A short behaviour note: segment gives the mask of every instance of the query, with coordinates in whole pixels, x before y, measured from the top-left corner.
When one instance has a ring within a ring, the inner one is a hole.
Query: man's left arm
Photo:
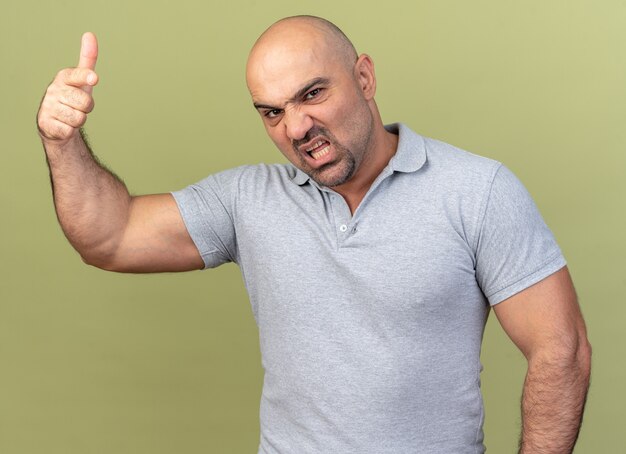
[[[532,286],[495,305],[494,310],[501,325],[527,359],[528,367],[522,398],[522,428],[519,454],[572,453],[580,429],[590,377],[591,347],[587,339],[586,328],[567,267],[560,270]]]

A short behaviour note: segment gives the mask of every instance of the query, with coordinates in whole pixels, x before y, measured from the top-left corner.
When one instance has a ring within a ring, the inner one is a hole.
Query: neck
[[[374,181],[380,174],[387,165],[396,152],[398,143],[398,136],[385,130],[381,122],[381,125],[373,136],[373,140],[369,151],[364,157],[353,177],[347,183],[331,188],[344,198],[353,215]]]

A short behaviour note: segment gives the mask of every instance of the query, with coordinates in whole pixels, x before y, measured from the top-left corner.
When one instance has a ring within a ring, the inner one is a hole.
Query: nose
[[[314,125],[313,119],[305,112],[299,109],[290,109],[285,111],[284,123],[285,125],[287,135],[292,141],[299,140],[305,137],[307,133]]]

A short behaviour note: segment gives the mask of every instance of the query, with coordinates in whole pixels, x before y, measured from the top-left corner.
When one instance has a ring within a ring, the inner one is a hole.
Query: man
[[[241,266],[258,327],[265,374],[261,405],[261,453],[483,453],[483,410],[479,387],[480,343],[490,304],[505,330],[529,361],[523,393],[520,453],[565,453],[573,450],[581,422],[590,371],[590,349],[571,280],[559,249],[524,188],[503,165],[418,135],[403,125],[383,125],[374,100],[376,85],[373,61],[365,54],[358,56],[349,40],[332,24],[318,17],[300,16],[281,20],[264,32],[250,52],[246,77],[252,99],[272,140],[292,165],[256,165],[227,170],[176,193],[132,197],[118,178],[98,164],[79,132],[93,106],[92,87],[97,84],[95,36],[84,34],[78,67],[61,71],[49,87],[38,114],[38,124],[52,176],[55,205],[63,231],[86,262],[104,269],[128,272],[180,271],[214,267],[232,260]]]

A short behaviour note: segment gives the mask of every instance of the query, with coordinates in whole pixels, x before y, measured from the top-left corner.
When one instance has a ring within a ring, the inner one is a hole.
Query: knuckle
[[[88,113],[92,112],[95,107],[95,102],[93,98],[93,97],[90,96],[86,105],[84,112]]]
[[[69,106],[75,106],[78,102],[78,96],[76,92],[80,90],[70,86],[65,86],[60,95],[60,101],[65,104]]]
[[[84,125],[87,119],[87,115],[84,113],[79,111],[75,111],[72,120],[72,126],[76,128]]]
[[[52,120],[44,121],[43,120],[38,123],[38,129],[41,136],[48,139],[57,140],[61,140],[66,139],[70,137],[74,129],[70,126],[61,122]]]
[[[64,123],[74,128],[82,126],[86,121],[86,114],[80,111],[70,108],[66,108],[62,110],[62,111],[59,119]]]
[[[49,129],[46,120],[40,116],[37,117],[37,122],[36,122],[38,130],[43,134],[44,133]]]
[[[94,103],[93,102],[93,97],[90,95],[82,91],[80,91],[80,95],[78,101],[79,107],[82,112],[89,113],[93,108]]]
[[[82,90],[77,90],[75,94],[76,98],[77,108],[83,112],[89,113],[93,110],[94,104],[93,96],[89,94]]]
[[[40,108],[38,112],[37,117],[38,124],[42,124],[46,122],[51,116],[52,111],[53,113],[53,109],[50,104],[51,104],[48,100],[44,99],[41,104]]]
[[[62,119],[67,116],[66,109],[64,105],[59,103],[57,103],[53,106],[51,106],[51,110],[53,118]]]
[[[63,139],[67,138],[71,135],[73,131],[72,127],[66,124],[59,122],[58,121],[53,129],[53,132],[55,137]]]
[[[59,72],[55,81],[65,86],[71,86],[82,85],[86,82],[87,72],[84,68],[65,68]]]
[[[84,91],[80,89],[73,87],[68,87],[63,93],[60,101],[68,106],[83,112],[88,113],[93,110],[94,104],[93,97]]]
[[[44,96],[44,101],[49,100],[56,97],[58,93],[58,85],[54,82],[48,86],[46,92]]]
[[[60,121],[64,123],[71,123],[75,115],[73,109],[70,108],[62,104],[57,104],[55,111],[55,118]]]
[[[54,80],[57,81],[64,81],[68,79],[71,76],[72,70],[71,68],[64,68],[59,71],[56,76]]]

